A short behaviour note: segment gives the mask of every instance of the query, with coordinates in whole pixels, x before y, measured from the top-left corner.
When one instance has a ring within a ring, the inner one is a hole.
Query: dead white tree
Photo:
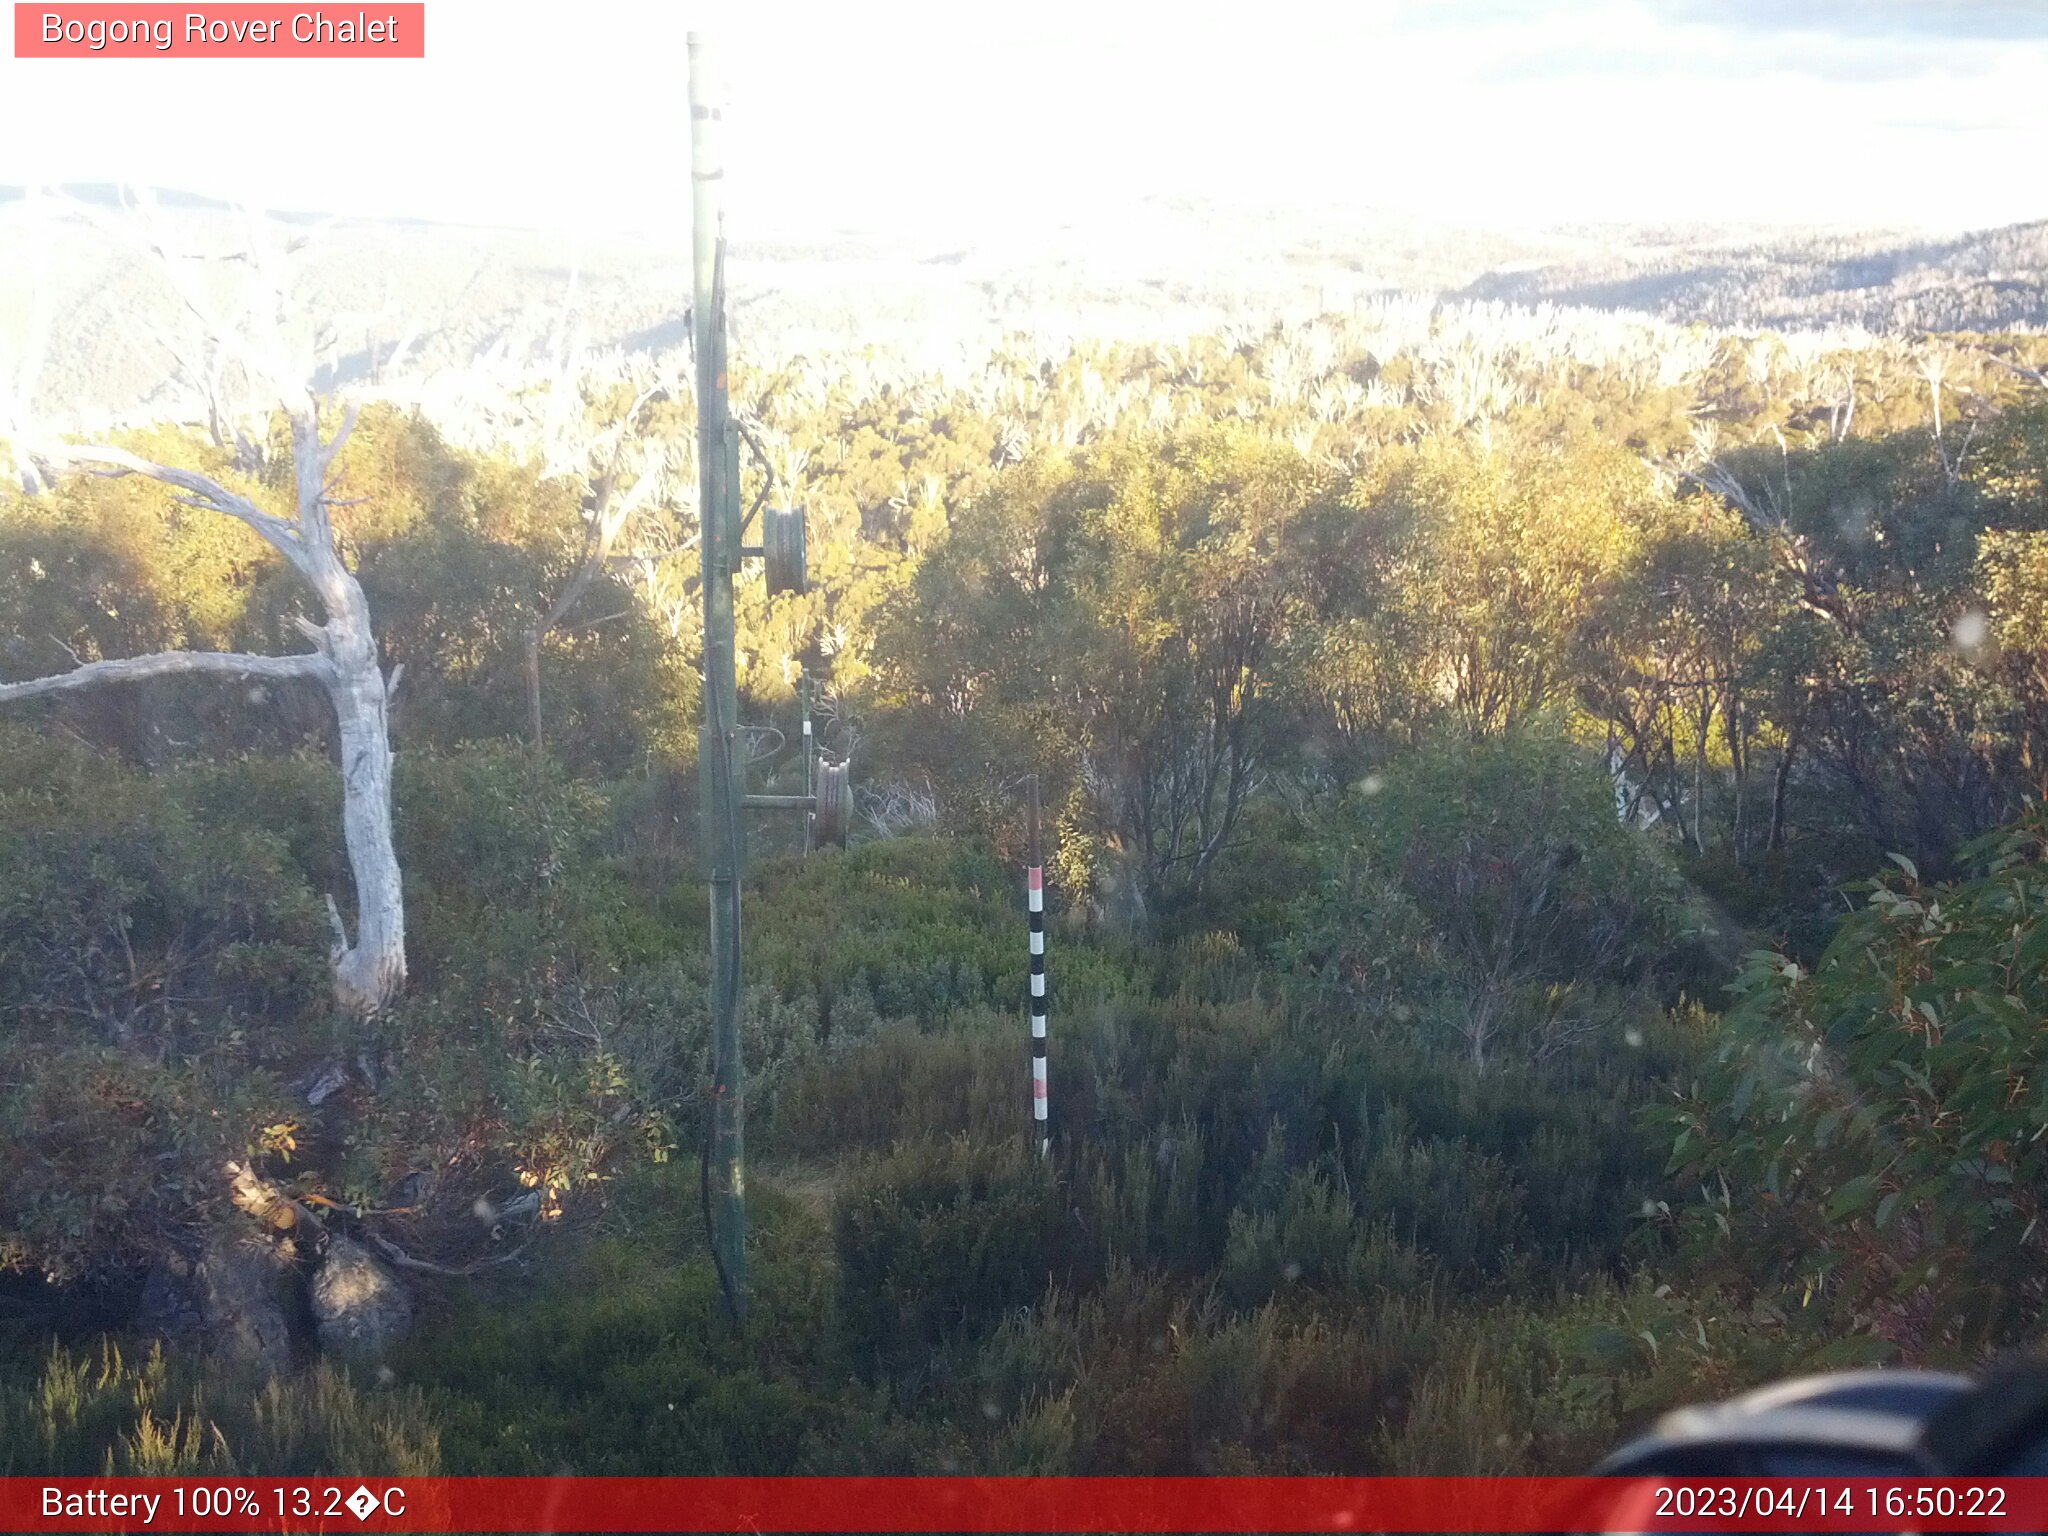
[[[1961,444],[1952,451],[1944,434],[1943,393],[1959,355],[1944,342],[1931,339],[1917,351],[1915,360],[1921,376],[1928,386],[1931,405],[1933,442],[1948,485],[1952,490],[1959,481],[1965,461],[1981,424],[1981,420],[1972,420]]]
[[[382,671],[367,602],[359,582],[342,560],[329,519],[332,467],[355,422],[352,410],[332,437],[322,439],[316,402],[309,398],[290,413],[296,477],[296,518],[281,518],[204,474],[150,461],[111,445],[52,448],[35,455],[46,466],[74,465],[108,477],[140,474],[177,490],[179,503],[231,517],[254,530],[291,565],[321,603],[327,622],[295,621],[314,649],[287,656],[175,651],[86,663],[68,672],[0,686],[0,704],[108,684],[195,673],[271,679],[304,678],[321,683],[336,713],[344,791],[343,832],[356,890],[357,932],[351,943],[331,892],[326,899],[334,937],[331,955],[336,998],[344,1010],[363,1017],[378,1012],[401,988],[405,978],[404,919],[400,873],[392,835],[392,763],[387,707],[400,676]]]
[[[1781,479],[1775,492],[1765,474],[1749,485],[1717,457],[1718,429],[1710,419],[1693,422],[1691,453],[1672,466],[1651,466],[1677,482],[1693,484],[1721,499],[1740,513],[1757,534],[1767,540],[1775,556],[1801,583],[1803,603],[1812,611],[1853,632],[1857,617],[1834,572],[1807,536],[1796,531],[1790,521],[1794,497],[1788,445],[1783,432],[1772,428],[1780,449]]]
[[[549,472],[574,474],[580,486],[586,533],[578,565],[552,604],[525,637],[530,732],[534,749],[539,752],[544,740],[541,683],[542,642],[570,616],[598,576],[609,567],[620,535],[638,512],[672,496],[672,489],[694,466],[686,444],[667,444],[651,437],[651,417],[654,407],[675,398],[682,387],[673,370],[655,370],[653,377],[635,381],[636,391],[623,412],[610,421],[594,422],[588,409],[571,415],[558,407],[548,413],[545,463]],[[548,395],[552,402],[591,402],[593,379],[587,371],[580,384],[572,380],[566,355]]]
[[[351,941],[332,893],[326,899],[334,939],[330,955],[336,1000],[348,1014],[368,1018],[400,991],[406,975],[403,892],[393,837],[391,749],[388,711],[401,669],[383,670],[364,592],[341,555],[330,519],[337,461],[356,420],[348,409],[333,436],[322,436],[319,398],[302,381],[312,376],[311,358],[294,356],[283,327],[285,292],[280,254],[259,238],[247,261],[254,278],[248,308],[251,336],[222,335],[249,379],[270,387],[289,420],[294,464],[295,516],[280,516],[207,474],[149,460],[109,444],[37,444],[32,433],[24,455],[45,483],[64,470],[114,477],[141,475],[175,490],[180,504],[232,518],[250,528],[283,557],[316,597],[326,622],[294,619],[313,650],[284,656],[178,651],[89,662],[63,673],[0,685],[0,704],[179,674],[313,680],[323,687],[336,715],[343,782],[343,833],[356,896],[356,933]]]

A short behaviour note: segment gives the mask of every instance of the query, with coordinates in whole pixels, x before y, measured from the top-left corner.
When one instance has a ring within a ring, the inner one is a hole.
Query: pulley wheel
[[[820,845],[845,846],[848,839],[852,810],[850,763],[820,763],[816,789],[816,808],[812,825],[813,841]]]
[[[768,591],[772,594],[790,593],[799,595],[808,591],[805,519],[802,509],[770,509],[763,512],[763,547]]]

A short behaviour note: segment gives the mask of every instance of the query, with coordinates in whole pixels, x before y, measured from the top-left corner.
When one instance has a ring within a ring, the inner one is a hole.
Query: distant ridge
[[[735,241],[732,277],[735,342],[755,358],[877,347],[924,359],[985,352],[1015,332],[1136,341],[1298,318],[1400,295],[1631,311],[1734,330],[1862,328],[1875,332],[1997,330],[2048,325],[2048,220],[1943,236],[1897,231],[1786,230],[1764,226],[1574,225],[1520,233],[1353,208],[1227,210],[1194,197],[1143,198],[1048,223],[1020,215],[1008,232],[980,237],[822,227],[814,234]],[[416,333],[414,357],[428,370],[461,370],[486,353],[517,363],[559,342],[556,322],[574,290],[574,330],[585,346],[643,352],[681,345],[687,297],[684,249],[675,241],[299,211],[273,215],[294,228],[317,228],[297,278],[300,300],[343,337],[340,379],[361,378],[400,335]],[[46,320],[52,345],[32,392],[35,413],[53,419],[148,415],[171,401],[172,359],[137,339],[182,323],[178,299],[141,250],[109,239],[93,214],[118,213],[130,190],[106,181],[58,186],[32,231],[25,186],[0,185],[0,378],[33,320]],[[236,246],[243,228],[229,200],[173,188],[147,191],[194,249]]]
[[[1755,247],[1713,245],[1493,271],[1459,291],[1461,296],[1526,304],[1540,302],[1646,311],[1672,320],[1744,328],[1787,328],[1853,323],[1874,330],[1997,330],[2048,323],[2048,219],[1937,239],[1891,243],[1873,236],[1810,237]]]

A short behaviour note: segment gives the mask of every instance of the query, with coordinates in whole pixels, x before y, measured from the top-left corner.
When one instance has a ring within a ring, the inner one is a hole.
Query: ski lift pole
[[[1029,781],[1029,828],[1027,860],[1027,898],[1030,960],[1029,997],[1032,1061],[1032,1100],[1033,1132],[1041,1159],[1049,1155],[1048,1027],[1045,958],[1044,901],[1039,777],[1034,772]]]
[[[688,36],[692,187],[692,335],[698,420],[700,538],[704,624],[702,686],[704,721],[699,735],[700,833],[711,904],[713,1079],[702,1174],[702,1196],[722,1292],[736,1324],[744,1324],[746,1307],[744,1129],[744,1074],[740,1040],[742,887],[745,871],[744,810],[751,809],[808,812],[807,843],[847,844],[852,797],[850,760],[816,764],[811,749],[809,680],[804,681],[805,791],[801,796],[746,793],[746,758],[738,721],[734,581],[744,559],[762,559],[770,595],[808,591],[805,516],[799,507],[772,507],[763,516],[760,546],[743,543],[753,516],[742,517],[739,448],[744,436],[768,478],[754,509],[760,512],[776,480],[760,442],[731,413],[729,399],[721,109],[713,86],[712,47],[701,33]]]
[[[705,716],[699,739],[700,821],[709,888],[712,982],[713,1080],[704,1176],[712,1250],[724,1295],[736,1323],[745,1318],[744,1075],[739,1036],[742,883],[744,860],[733,591],[741,535],[736,441],[728,403],[720,109],[711,83],[711,48],[702,35],[688,35],[693,237],[692,339],[695,354],[704,636],[702,687]]]

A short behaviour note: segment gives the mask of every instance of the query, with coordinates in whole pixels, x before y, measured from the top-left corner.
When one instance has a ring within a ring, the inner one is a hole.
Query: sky
[[[676,237],[687,221],[686,33],[700,27],[718,39],[728,100],[729,221],[736,238],[856,227],[975,239],[1115,208],[1141,194],[1208,196],[1225,207],[1320,202],[1492,225],[1687,219],[1961,228],[2048,217],[2048,0],[1356,0],[1342,4],[1072,3],[653,4],[616,0],[429,0],[425,60],[0,60],[0,184],[111,180],[203,191],[268,207]]]

